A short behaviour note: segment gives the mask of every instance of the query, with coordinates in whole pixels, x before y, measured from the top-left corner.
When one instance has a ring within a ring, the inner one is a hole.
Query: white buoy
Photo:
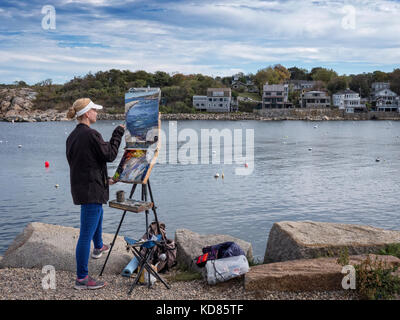
[[[217,173],[213,176],[216,178],[220,177],[219,176],[219,173]]]
[[[318,125],[315,125],[314,128],[318,128]]]
[[[380,158],[376,158],[376,162],[380,162]]]
[[[55,188],[58,188],[59,186],[59,184],[57,184],[56,183]]]
[[[309,151],[312,151],[312,148],[308,148]]]
[[[18,148],[22,148],[22,145],[18,145]]]

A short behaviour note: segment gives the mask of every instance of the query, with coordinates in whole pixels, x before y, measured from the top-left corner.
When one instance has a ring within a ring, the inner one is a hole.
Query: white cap
[[[103,106],[95,104],[91,101],[90,101],[88,105],[81,110],[77,112],[76,111],[76,116],[78,117],[84,114],[90,110],[91,109],[99,109],[97,110],[103,109]]]

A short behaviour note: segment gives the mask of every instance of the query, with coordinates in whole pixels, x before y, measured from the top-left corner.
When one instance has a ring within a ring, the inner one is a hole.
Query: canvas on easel
[[[146,184],[152,169],[156,161],[160,146],[160,128],[161,124],[159,112],[159,104],[161,93],[160,88],[132,88],[125,94],[125,106],[126,132],[125,138],[126,144],[124,154],[114,175],[113,180],[127,183],[138,184]]]

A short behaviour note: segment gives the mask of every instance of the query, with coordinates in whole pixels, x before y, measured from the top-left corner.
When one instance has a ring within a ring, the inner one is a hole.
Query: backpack
[[[204,267],[208,261],[235,256],[246,255],[239,245],[234,242],[225,242],[219,244],[202,248],[203,255],[196,258],[196,265],[199,267]]]
[[[157,272],[165,272],[175,266],[177,262],[176,259],[177,249],[176,245],[174,241],[166,237],[165,224],[159,221],[160,232],[165,243],[160,246],[157,246],[150,260],[151,264],[157,266]],[[154,234],[155,236],[159,235],[157,228],[157,222],[152,222],[148,228],[148,234],[150,239]],[[148,249],[142,248],[140,253],[144,254]],[[142,239],[146,239],[147,234],[145,233],[142,237]]]

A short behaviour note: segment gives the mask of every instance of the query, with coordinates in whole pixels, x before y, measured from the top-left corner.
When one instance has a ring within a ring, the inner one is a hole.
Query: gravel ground
[[[46,275],[39,269],[6,268],[0,270],[0,300],[353,300],[358,298],[355,294],[347,291],[323,292],[304,292],[300,293],[286,292],[266,292],[258,293],[244,291],[243,278],[231,280],[211,287],[204,280],[180,281],[173,281],[174,273],[164,274],[163,276],[171,287],[169,291],[164,285],[158,281],[149,289],[145,286],[140,285],[135,288],[131,295],[127,294],[133,279],[115,275],[104,275],[101,279],[107,283],[106,287],[96,290],[83,290],[79,291],[74,289],[75,274],[64,271],[56,271],[56,289],[43,289],[42,280]]]

